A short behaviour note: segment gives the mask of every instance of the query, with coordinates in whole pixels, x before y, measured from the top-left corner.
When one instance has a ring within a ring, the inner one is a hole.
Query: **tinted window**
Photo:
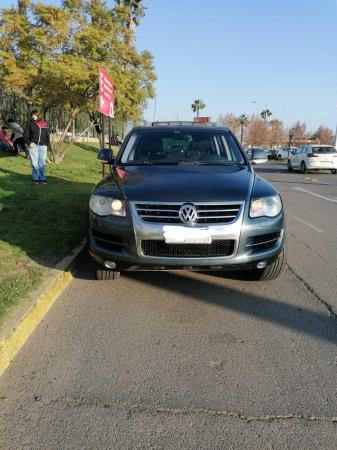
[[[323,147],[313,147],[312,149],[314,154],[323,154],[336,153],[336,149],[334,147],[330,146],[325,146]]]
[[[189,163],[222,164],[232,164],[245,163],[244,159],[238,145],[230,132],[210,131],[201,131],[174,129],[170,129],[163,131],[135,131],[130,138],[122,155],[121,162],[125,164],[171,164],[187,162]]]

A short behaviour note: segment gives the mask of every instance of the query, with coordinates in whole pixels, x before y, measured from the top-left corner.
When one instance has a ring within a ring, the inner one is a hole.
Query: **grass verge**
[[[47,168],[48,185],[34,185],[31,180],[31,170],[29,161],[22,156],[16,157],[0,152],[0,323],[2,323],[7,312],[22,299],[27,297],[28,293],[40,285],[48,273],[48,269],[53,268],[59,260],[70,253],[87,234],[88,201],[92,187],[100,178],[101,168],[96,159],[98,151],[93,147],[82,144],[79,146],[73,145],[62,163],[57,165],[49,164]]]

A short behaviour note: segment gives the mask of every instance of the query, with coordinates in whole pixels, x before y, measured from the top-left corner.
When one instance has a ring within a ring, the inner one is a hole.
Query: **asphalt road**
[[[249,282],[217,275],[182,272],[160,273],[129,273],[116,282],[98,282],[93,280],[90,264],[85,260],[77,277],[58,300],[0,380],[0,449],[191,449],[337,449],[337,323],[336,238],[337,216],[337,175],[287,173],[283,164],[270,164],[256,170],[280,188],[288,214],[288,268],[278,280],[266,283]]]

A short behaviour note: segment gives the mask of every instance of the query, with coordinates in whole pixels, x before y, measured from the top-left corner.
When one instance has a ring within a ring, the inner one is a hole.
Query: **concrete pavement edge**
[[[51,270],[46,280],[40,288],[32,294],[30,300],[25,302],[14,311],[9,319],[2,324],[0,332],[0,376],[2,375],[15,356],[23,346],[40,322],[45,316],[51,307],[62,292],[68,285],[73,278],[73,271],[75,267],[75,262],[86,246],[86,238],[71,254],[60,261],[55,268]]]

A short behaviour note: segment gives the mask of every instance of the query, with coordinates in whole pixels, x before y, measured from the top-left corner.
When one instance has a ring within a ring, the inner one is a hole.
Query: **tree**
[[[114,80],[115,94],[115,115],[118,120],[140,120],[148,99],[154,96],[153,83],[156,78],[153,66],[153,58],[149,51],[140,52],[136,49],[134,28],[145,13],[140,0],[120,0],[110,9],[103,0],[64,0],[61,7],[37,3],[33,0],[19,0],[18,8],[4,8],[0,29],[0,87],[13,92],[27,103],[45,110],[56,108],[69,111],[69,121],[64,130],[65,134],[79,113],[84,110],[93,117],[97,117],[98,78],[98,66],[102,64]],[[62,136],[54,146],[53,153],[55,161],[61,160],[64,155]]]
[[[249,145],[253,147],[258,146],[265,146],[269,144],[270,140],[270,131],[267,123],[261,118],[259,116],[253,115],[250,119],[248,130],[248,139]]]
[[[124,17],[124,22],[128,29],[132,30],[133,32],[134,28],[140,24],[140,20],[145,14],[145,9],[142,4],[141,0],[116,0],[117,5],[116,12],[120,13],[120,18]]]
[[[206,104],[200,99],[196,99],[191,106],[192,111],[197,113],[197,117],[199,117],[199,112],[200,110],[205,108],[206,106]]]
[[[277,119],[276,119],[269,121],[270,129],[270,143],[273,147],[275,145],[280,146],[287,140],[287,136],[285,131],[284,128],[283,122]]]
[[[236,134],[239,132],[240,128],[238,121],[238,119],[233,113],[229,113],[224,116],[220,115],[217,120],[217,125],[222,126],[230,128],[233,133]]]
[[[315,141],[319,144],[333,145],[334,138],[333,131],[329,128],[323,125],[320,125],[316,131],[314,133],[311,138],[311,139]]]
[[[243,140],[244,130],[248,125],[249,124],[249,120],[247,116],[244,113],[237,118],[237,121],[240,127],[240,141],[242,145]]]
[[[293,144],[297,146],[306,143],[308,139],[307,126],[305,122],[300,123],[300,121],[298,121],[289,129],[289,133],[292,133],[293,136],[292,139]]]
[[[262,111],[260,115],[264,122],[267,122],[268,117],[272,116],[272,112],[268,109],[266,109]]]

